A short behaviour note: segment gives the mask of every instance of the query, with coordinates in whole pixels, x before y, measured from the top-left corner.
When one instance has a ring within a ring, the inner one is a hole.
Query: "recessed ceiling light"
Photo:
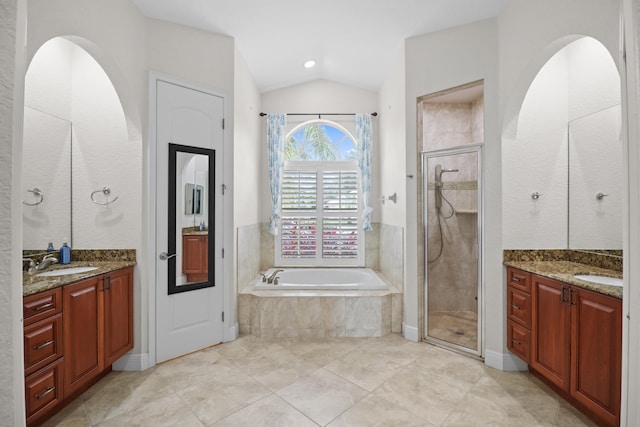
[[[311,68],[315,66],[316,62],[313,60],[309,60],[305,62],[304,65],[305,68]]]

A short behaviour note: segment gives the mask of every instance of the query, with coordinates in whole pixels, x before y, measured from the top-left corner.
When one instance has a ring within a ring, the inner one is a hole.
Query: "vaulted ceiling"
[[[132,0],[146,16],[233,37],[261,92],[318,79],[324,79],[374,90],[379,88],[407,38],[494,17],[499,14],[510,0],[248,0]],[[316,61],[316,67],[307,69],[302,66],[309,58]]]

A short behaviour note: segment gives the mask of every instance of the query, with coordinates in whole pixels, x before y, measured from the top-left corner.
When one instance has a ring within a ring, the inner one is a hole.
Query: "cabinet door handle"
[[[561,296],[560,294],[561,303],[564,303],[568,301],[565,297],[565,291],[568,290],[568,289],[563,286],[561,289]]]
[[[518,345],[522,345],[522,342],[521,342],[514,338],[512,338],[511,341],[516,344]]]
[[[512,277],[511,280],[512,282],[519,283],[520,281],[521,280],[515,277]]]
[[[39,345],[33,347],[34,350],[39,350],[52,344],[56,341],[53,340],[48,340],[43,343]]]
[[[105,277],[103,280],[103,291],[107,291],[111,289],[111,278],[109,277]]]
[[[570,305],[576,305],[576,302],[575,302],[573,297],[576,291],[572,289],[569,289],[569,301],[568,301]]]
[[[43,398],[47,395],[54,391],[57,388],[55,387],[48,387],[45,392],[41,393],[43,394],[37,395],[34,397],[38,400],[39,400]]]
[[[43,310],[47,308],[53,307],[55,305],[52,303],[49,303],[34,307],[32,307],[33,312],[34,311],[38,311]]]
[[[518,310],[522,310],[522,308],[515,304],[512,304],[511,307]]]

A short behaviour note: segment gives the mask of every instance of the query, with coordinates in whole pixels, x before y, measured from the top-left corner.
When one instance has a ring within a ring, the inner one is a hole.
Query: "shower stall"
[[[482,169],[482,144],[476,144],[455,148],[444,149],[422,153],[424,249],[424,340],[478,356],[482,356],[481,296],[481,255]]]

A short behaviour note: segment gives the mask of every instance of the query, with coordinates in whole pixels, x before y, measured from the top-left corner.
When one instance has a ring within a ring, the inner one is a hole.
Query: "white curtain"
[[[281,177],[284,160],[284,145],[286,118],[285,114],[278,113],[276,114],[268,114],[267,118],[268,124],[267,134],[269,150],[269,173],[272,201],[272,212],[270,221],[269,230],[272,235],[278,235],[280,226],[279,206],[280,204],[281,182]]]
[[[356,135],[358,155],[358,161],[361,177],[361,191],[363,202],[363,225],[362,227],[364,231],[372,231],[371,223],[372,209],[370,205],[371,177],[371,149],[372,141],[372,119],[370,114],[356,114]]]

